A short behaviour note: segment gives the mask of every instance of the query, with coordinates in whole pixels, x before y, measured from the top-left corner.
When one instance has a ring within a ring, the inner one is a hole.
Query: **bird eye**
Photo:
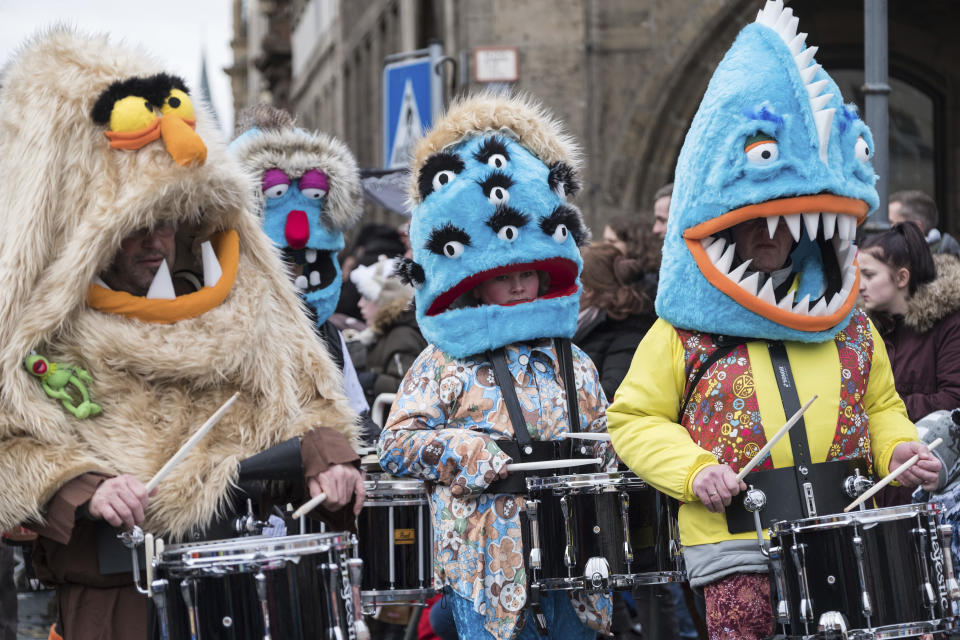
[[[487,161],[488,166],[498,169],[505,167],[507,162],[507,161],[503,154],[495,153],[488,158]]]
[[[465,247],[461,242],[455,241],[449,241],[443,245],[443,254],[450,258],[459,258],[463,253]]]
[[[518,238],[519,232],[516,226],[510,225],[504,225],[497,233],[498,237],[505,241],[512,242]]]
[[[129,132],[136,131],[146,128],[155,121],[157,116],[152,105],[144,97],[131,95],[116,101],[111,110],[109,123],[111,131],[118,132]]]
[[[562,224],[558,224],[552,234],[552,238],[558,243],[564,242],[567,238],[569,234],[568,230],[565,224],[560,223]]]
[[[855,147],[855,156],[861,163],[865,163],[869,161],[871,156],[869,146],[862,136],[858,138]]]
[[[451,182],[455,179],[457,174],[453,171],[449,170],[441,170],[433,177],[432,182],[433,190],[436,191],[447,184]]]
[[[282,196],[288,191],[289,185],[281,183],[282,184],[276,184],[264,190],[264,195],[269,198],[278,198]]]
[[[499,186],[495,186],[489,191],[488,200],[495,205],[506,205],[509,201],[510,196],[508,191],[506,188]]]
[[[768,139],[754,142],[745,146],[745,152],[749,163],[758,166],[762,166],[771,164],[777,160],[779,156],[779,150],[776,141]]]
[[[195,118],[195,114],[192,102],[187,93],[179,89],[174,88],[170,91],[161,108],[162,115],[175,115],[182,118],[191,120]]]

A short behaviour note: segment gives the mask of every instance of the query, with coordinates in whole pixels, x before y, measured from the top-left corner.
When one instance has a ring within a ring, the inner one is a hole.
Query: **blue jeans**
[[[595,640],[597,634],[584,624],[577,616],[566,592],[549,592],[541,595],[541,605],[547,621],[548,634],[544,637],[539,634],[529,612],[526,617],[528,621],[517,636],[517,640],[541,640],[545,638],[549,640]],[[490,640],[495,638],[483,627],[484,617],[473,610],[472,602],[456,594],[448,592],[444,599],[451,608],[460,638],[472,640]]]

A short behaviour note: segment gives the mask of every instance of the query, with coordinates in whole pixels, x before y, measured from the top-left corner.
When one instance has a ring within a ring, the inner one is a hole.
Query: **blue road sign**
[[[383,71],[383,116],[384,146],[383,150],[384,168],[399,168],[407,165],[411,149],[416,140],[430,127],[441,108],[442,77],[433,71],[439,52],[432,47],[422,51],[423,55],[404,59],[386,64]]]

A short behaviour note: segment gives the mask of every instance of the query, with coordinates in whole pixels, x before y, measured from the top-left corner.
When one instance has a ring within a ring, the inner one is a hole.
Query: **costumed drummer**
[[[327,492],[327,513],[344,529],[362,503],[363,485],[353,447],[357,419],[342,391],[342,376],[315,337],[269,241],[251,214],[247,184],[204,109],[194,103],[184,82],[138,52],[57,27],[27,42],[4,72],[0,94],[0,224],[6,230],[0,246],[0,393],[3,407],[0,413],[0,530],[25,522],[40,534],[34,551],[39,578],[56,586],[62,634],[67,638],[146,638],[147,601],[133,589],[128,550],[117,542],[115,526],[136,524],[172,542],[221,537],[248,496],[260,501],[305,499],[305,493]],[[241,394],[228,413],[147,496],[144,485],[219,406],[237,391]],[[270,476],[283,491],[267,495],[256,483],[265,471]],[[173,277],[186,270],[195,278]]]
[[[745,27],[717,68],[685,140],[677,165],[656,305],[660,318],[642,342],[607,414],[614,446],[629,467],[659,490],[681,500],[679,527],[690,584],[704,589],[710,638],[767,638],[773,626],[766,560],[759,550],[752,518],[734,497],[747,487],[735,476],[799,407],[815,394],[819,396],[800,421],[745,478],[751,485],[767,477],[768,510],[797,502],[794,519],[806,517],[795,482],[809,472],[820,515],[837,512],[819,492],[839,494],[839,481],[825,488],[822,474],[839,467],[823,462],[862,460],[883,476],[916,453],[921,461],[899,479],[908,486],[935,481],[939,464],[918,439],[895,388],[884,344],[862,310],[853,308],[859,287],[854,230],[879,203],[870,158],[874,147],[870,132],[852,107],[843,104],[838,87],[813,59],[816,48],[806,46],[791,12],[778,1],[768,2],[755,23]],[[746,515],[746,527],[732,526],[738,516]]]
[[[526,487],[523,475],[506,473],[506,464],[521,460],[525,441],[538,451],[570,430],[567,393],[574,393],[575,431],[605,431],[605,400],[596,369],[585,354],[568,342],[576,327],[581,261],[577,246],[588,238],[580,213],[567,199],[578,189],[579,151],[555,120],[532,100],[484,94],[458,101],[415,148],[412,171],[410,239],[414,256],[398,268],[414,288],[418,323],[429,344],[405,376],[377,446],[382,467],[389,473],[426,479],[434,530],[434,586],[446,587],[460,637],[489,638],[539,637],[532,614],[545,616],[547,637],[590,638],[609,627],[609,595],[577,596],[573,591],[528,596],[520,520]],[[564,383],[562,371],[569,372],[576,389]],[[516,399],[514,421],[507,407]]]

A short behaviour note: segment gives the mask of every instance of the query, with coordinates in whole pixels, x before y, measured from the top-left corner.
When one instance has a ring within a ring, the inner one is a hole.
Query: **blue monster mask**
[[[345,146],[334,138],[294,127],[289,114],[261,104],[242,117],[249,121],[250,127],[231,144],[231,149],[253,174],[257,197],[261,204],[262,225],[265,232],[281,251],[292,272],[295,287],[316,315],[318,324],[323,324],[335,310],[339,298],[342,279],[337,254],[344,246],[343,230],[355,222],[361,211],[359,200],[359,175],[354,157]]]
[[[844,106],[838,87],[813,57],[818,48],[805,46],[806,33],[797,33],[798,21],[780,0],[769,1],[754,23],[744,28],[715,71],[687,135],[677,165],[656,304],[657,313],[675,326],[714,333],[817,343],[831,338],[848,320],[858,293],[859,277],[854,241],[856,228],[878,204],[874,172],[870,163],[873,142],[870,132],[851,106]],[[740,256],[748,252],[754,262]]]
[[[579,211],[565,199],[577,190],[575,170],[578,158],[577,149],[540,107],[529,100],[483,94],[457,103],[417,145],[412,173],[412,219],[409,233],[414,256],[399,267],[402,277],[416,287],[417,320],[425,338],[453,357],[464,357],[515,342],[545,337],[571,337],[575,330],[579,304],[581,259],[577,245],[589,239]],[[540,295],[535,300],[509,305],[483,305],[472,292],[482,282],[505,274],[532,270],[540,274]]]

